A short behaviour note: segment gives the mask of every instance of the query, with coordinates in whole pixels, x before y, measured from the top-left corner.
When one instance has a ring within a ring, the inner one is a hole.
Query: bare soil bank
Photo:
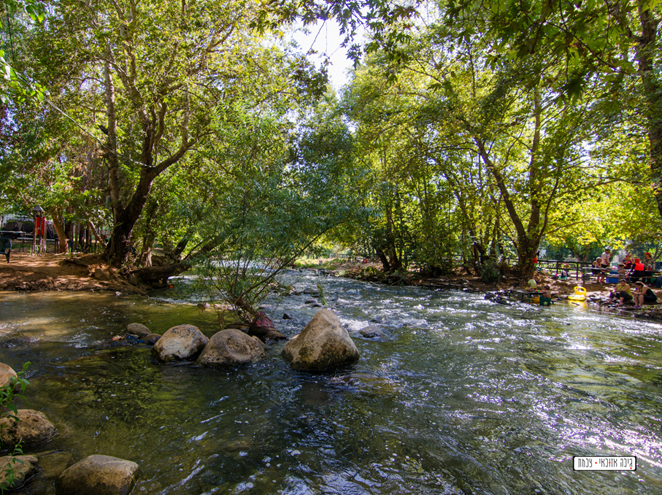
[[[10,264],[5,261],[4,256],[0,257],[0,290],[46,291],[51,290],[102,290],[121,291],[127,293],[146,294],[146,288],[131,284],[122,278],[116,269],[110,267],[104,263],[99,255],[87,255],[75,257],[54,254],[36,255],[12,252]]]

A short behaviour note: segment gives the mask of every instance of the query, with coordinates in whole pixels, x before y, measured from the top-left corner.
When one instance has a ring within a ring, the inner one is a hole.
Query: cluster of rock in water
[[[267,316],[260,311],[251,325],[225,329],[208,338],[195,326],[186,324],[172,327],[162,335],[155,334],[142,324],[132,323],[127,326],[127,336],[151,345],[153,354],[161,363],[194,359],[200,365],[225,367],[253,363],[265,357],[264,341],[288,338],[276,330]],[[294,369],[301,370],[321,371],[330,370],[359,360],[358,349],[334,312],[328,309],[320,309],[301,333],[290,339],[282,350],[282,356]],[[70,466],[60,474],[55,483],[57,495],[124,495],[130,493],[136,482],[139,466],[134,462],[104,455],[92,455]],[[56,432],[55,427],[42,412],[21,408],[15,418],[7,414],[0,416],[0,441],[3,449],[12,448],[20,442],[24,452],[33,451],[35,447],[44,447]],[[6,481],[10,464],[14,473],[13,489],[19,488],[39,470],[39,458],[33,455],[0,457],[0,482]],[[0,387],[5,386],[18,376],[11,367],[0,363]],[[361,332],[366,337],[382,336],[381,329],[372,325]]]
[[[57,495],[128,494],[135,484],[138,468],[137,463],[103,455],[92,455],[74,464],[63,471],[56,480],[56,491]],[[19,443],[23,452],[30,452],[47,444],[56,433],[56,428],[42,412],[29,409],[17,409],[16,414],[6,413],[0,416],[0,441],[3,449],[14,449]],[[39,470],[39,458],[34,455],[0,456],[0,483],[6,482],[13,470],[13,480],[10,489],[14,490],[19,488]],[[18,374],[9,366],[0,362],[0,387],[11,386]]]
[[[265,357],[264,341],[272,339],[285,339],[286,337],[275,329],[264,313],[260,312],[254,321],[244,330],[237,328],[229,328],[218,332],[209,339],[194,325],[179,325],[168,330],[156,342],[153,347],[153,354],[159,361],[166,362],[178,360],[196,360],[200,365],[215,366],[235,366],[255,362]],[[320,371],[333,369],[356,361],[359,357],[358,350],[348,333],[342,326],[337,316],[330,310],[321,308],[301,333],[291,339],[282,350],[282,356],[294,369]],[[134,324],[132,331],[149,332],[146,327],[138,329]]]

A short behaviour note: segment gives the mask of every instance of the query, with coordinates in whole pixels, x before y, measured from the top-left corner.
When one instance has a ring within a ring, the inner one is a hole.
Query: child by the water
[[[534,291],[535,291],[537,287],[537,283],[534,277],[528,281],[528,285],[527,290]]]

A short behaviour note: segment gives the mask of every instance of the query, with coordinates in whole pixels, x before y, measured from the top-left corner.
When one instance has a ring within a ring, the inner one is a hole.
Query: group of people
[[[652,289],[641,281],[635,282],[631,288],[625,279],[621,279],[611,292],[609,297],[612,302],[618,301],[618,305],[621,306],[627,303],[634,302],[636,308],[642,307],[645,303],[649,304],[653,304],[657,302],[658,297]]]
[[[654,271],[654,261],[650,252],[645,252],[643,260],[636,258],[633,259],[631,253],[627,253],[623,261],[618,264],[617,272],[618,276],[618,283],[610,293],[610,300],[614,302],[618,301],[618,305],[623,305],[627,303],[634,302],[635,308],[639,308],[646,304],[653,304],[657,301],[658,297],[648,284],[651,284]],[[595,272],[597,281],[604,283],[608,272],[610,268],[610,250],[606,248],[604,254],[595,261],[593,270],[600,269],[599,273]]]
[[[633,259],[631,253],[627,253],[623,261],[618,264],[617,275],[619,280],[627,280],[634,282],[641,280],[648,283],[651,283],[654,271],[654,261],[650,252],[645,252],[643,260],[636,258]],[[596,283],[605,283],[611,269],[610,259],[611,255],[611,250],[606,248],[601,257],[598,257],[593,263],[592,273],[596,276]]]

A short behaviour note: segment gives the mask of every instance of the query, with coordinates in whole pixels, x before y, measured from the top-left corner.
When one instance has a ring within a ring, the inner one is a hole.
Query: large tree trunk
[[[641,79],[645,94],[647,105],[643,112],[648,122],[648,135],[650,147],[650,164],[653,182],[652,186],[660,215],[662,215],[662,85],[656,73],[654,61],[656,54],[656,43],[659,20],[655,18],[653,12],[644,6],[644,2],[640,0],[638,4],[639,18],[641,25],[641,35],[638,41],[636,55]]]
[[[140,180],[132,197],[127,206],[120,211],[116,220],[106,252],[106,255],[110,264],[119,267],[125,261],[132,246],[132,235],[133,229],[142,212],[151,188],[153,181],[157,174],[154,170],[143,167],[141,173]]]
[[[388,273],[391,271],[391,267],[387,257],[383,250],[378,248],[377,250],[376,248],[376,253],[382,263],[383,267],[383,271],[384,273]]]
[[[519,276],[529,279],[534,275],[535,267],[533,261],[538,250],[539,242],[530,242],[528,238],[524,241],[520,240],[517,247],[518,255],[518,272]]]
[[[162,288],[167,286],[167,282],[169,277],[177,275],[187,270],[189,266],[182,263],[172,263],[162,266],[145,267],[131,272],[131,273],[136,276],[144,283],[153,288]]]
[[[58,238],[58,251],[60,254],[64,254],[68,252],[68,247],[65,230],[65,225],[64,218],[58,210],[52,210],[51,216],[53,220],[53,224]]]

